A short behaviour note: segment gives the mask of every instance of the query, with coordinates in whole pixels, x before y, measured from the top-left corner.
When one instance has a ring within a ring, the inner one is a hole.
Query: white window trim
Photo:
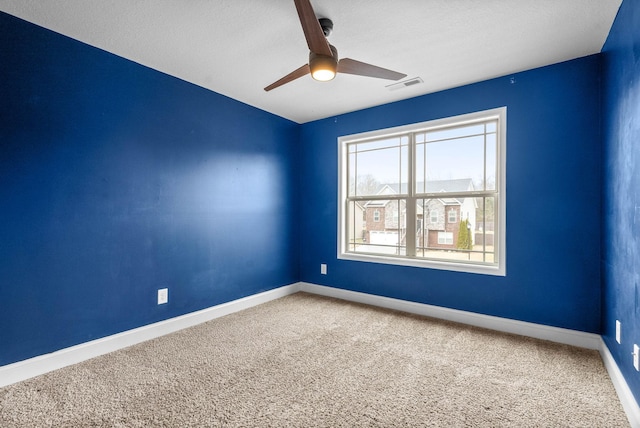
[[[337,258],[343,260],[379,263],[403,266],[409,266],[489,275],[506,276],[506,143],[507,137],[506,130],[507,110],[506,106],[495,109],[391,128],[338,137],[338,218],[337,237]],[[485,265],[413,258],[393,257],[347,252],[344,225],[347,208],[346,198],[347,192],[347,183],[345,179],[347,163],[346,143],[379,137],[441,127],[446,127],[452,124],[464,124],[492,118],[499,118],[499,137],[497,143],[499,169],[496,181],[498,192],[495,202],[498,207],[496,214],[496,240],[498,244],[496,255],[497,265]]]

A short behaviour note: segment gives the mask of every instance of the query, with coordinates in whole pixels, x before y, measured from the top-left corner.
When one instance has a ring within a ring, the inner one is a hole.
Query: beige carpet
[[[597,352],[489,331],[300,293],[157,339],[0,389],[0,427],[215,427],[219,426],[266,427],[398,427],[629,427],[628,422]]]

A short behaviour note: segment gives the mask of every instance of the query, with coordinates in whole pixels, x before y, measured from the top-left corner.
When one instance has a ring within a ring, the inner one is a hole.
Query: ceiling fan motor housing
[[[332,71],[334,76],[337,71],[338,59],[338,54],[337,50],[334,46],[330,45],[330,48],[333,55],[332,56],[328,56],[311,52],[310,51],[309,58],[309,67],[312,74],[316,78],[314,74],[317,70],[328,70]]]
[[[331,33],[333,29],[333,22],[328,18],[321,18],[318,20],[321,27],[326,38],[327,37],[331,34]]]

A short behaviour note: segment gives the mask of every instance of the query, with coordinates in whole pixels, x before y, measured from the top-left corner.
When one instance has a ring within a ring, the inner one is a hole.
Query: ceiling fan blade
[[[332,56],[332,51],[317,18],[310,2],[310,0],[294,0],[294,1],[308,46],[311,52],[318,54],[329,56]]]
[[[400,80],[408,75],[401,73],[376,66],[355,60],[348,58],[344,58],[339,60],[337,69],[338,73],[342,73],[373,77],[391,80]]]
[[[283,77],[275,82],[264,88],[265,91],[269,91],[292,81],[298,78],[310,73],[309,65],[305,64],[292,72]]]

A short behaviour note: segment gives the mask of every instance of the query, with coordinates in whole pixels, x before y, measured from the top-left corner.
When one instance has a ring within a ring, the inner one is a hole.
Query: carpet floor
[[[298,293],[0,389],[0,427],[451,427],[629,427],[628,422],[598,352],[302,293]]]

